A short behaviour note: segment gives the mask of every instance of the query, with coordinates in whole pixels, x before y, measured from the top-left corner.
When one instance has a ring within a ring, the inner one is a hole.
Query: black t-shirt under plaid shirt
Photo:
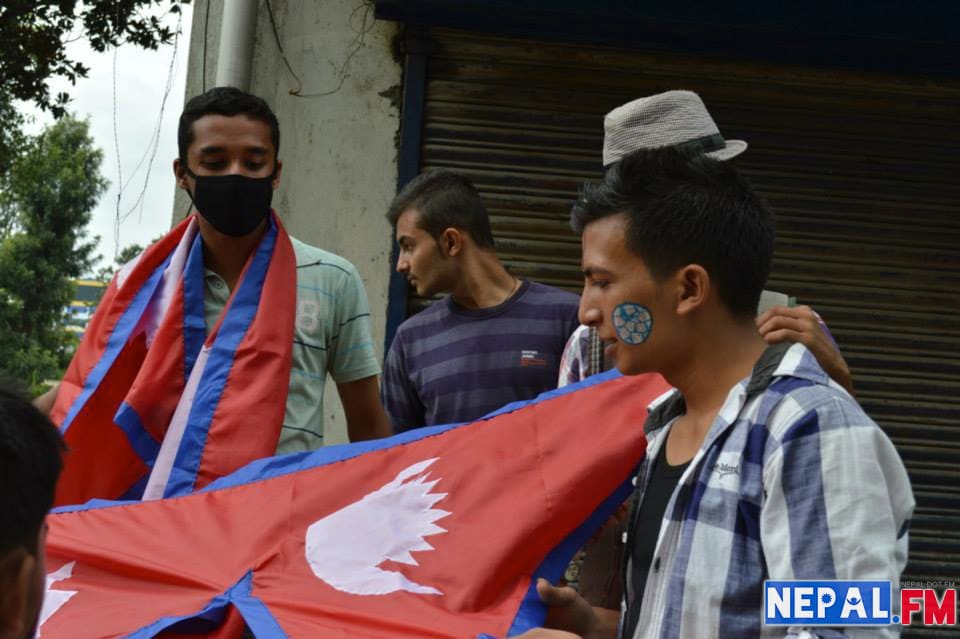
[[[654,553],[665,509],[678,485],[680,479],[690,462],[675,466],[670,465],[665,458],[667,445],[663,444],[651,469],[649,478],[642,502],[632,514],[632,524],[630,530],[630,568],[626,578],[630,579],[632,588],[635,593],[634,604],[628,608],[624,626],[624,637],[632,637],[636,628],[648,574],[652,564],[654,569],[659,569],[658,562],[654,560]]]

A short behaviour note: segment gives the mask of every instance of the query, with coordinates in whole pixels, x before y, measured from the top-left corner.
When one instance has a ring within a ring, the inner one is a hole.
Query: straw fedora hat
[[[725,140],[701,99],[696,93],[684,90],[674,90],[637,99],[613,109],[604,118],[603,164],[606,168],[631,152],[644,148],[656,148],[672,146],[703,150],[704,154],[719,160],[725,160],[735,157],[747,149],[747,142],[740,140]]]

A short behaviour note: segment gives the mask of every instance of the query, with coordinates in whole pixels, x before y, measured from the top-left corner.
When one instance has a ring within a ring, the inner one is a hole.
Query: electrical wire
[[[295,90],[291,89],[288,93],[295,95],[299,94],[302,88],[302,83],[298,76],[293,70],[287,58],[282,46],[270,0],[265,0],[265,2],[275,42],[277,46],[282,59],[288,71],[297,83],[297,87]]]
[[[201,88],[201,93],[206,93],[206,71],[207,49],[208,31],[210,11],[210,5],[212,0],[206,0],[203,36],[202,49],[202,65]]]
[[[146,192],[148,188],[152,167],[159,149],[162,123],[167,101],[172,91],[174,83],[179,41],[182,31],[182,15],[178,17],[173,43],[173,49],[169,66],[167,80],[162,98],[159,112],[151,141],[140,160],[132,175],[128,179],[128,183],[133,180],[133,176],[138,172],[148,154],[149,159],[142,187],[138,196],[131,208],[121,217],[120,222],[125,221],[139,206],[140,214],[137,221],[142,221],[142,216]]]
[[[123,187],[122,169],[120,151],[118,129],[117,100],[117,70],[118,46],[115,44],[113,53],[112,70],[112,100],[114,145],[116,156],[118,181],[116,201],[114,231],[114,259],[118,255],[119,235],[120,218],[121,218],[120,210]]]
[[[136,166],[124,182],[123,176],[119,140],[117,85],[117,65],[119,44],[114,47],[112,75],[113,103],[113,123],[114,143],[117,165],[117,195],[113,229],[114,249],[114,260],[119,255],[120,227],[139,206],[142,215],[146,192],[149,186],[150,172],[159,149],[160,133],[167,102],[173,88],[176,64],[180,38],[182,34],[182,13],[178,13],[173,43],[173,50],[168,70],[168,76],[155,126],[149,143]],[[146,160],[147,166],[142,187],[134,203],[125,213],[121,214],[121,205],[123,195],[141,169]]]
[[[170,90],[171,78],[177,54],[178,41],[181,31],[182,18],[177,21],[176,30],[174,36],[173,49],[167,81],[161,104],[160,114],[154,129],[154,134],[151,138],[158,138],[159,131],[164,109],[164,105]],[[145,150],[133,171],[128,177],[121,190],[126,190],[146,160],[156,142],[152,142]]]
[[[297,84],[297,88],[287,91],[291,96],[302,98],[316,98],[328,96],[338,92],[342,87],[348,75],[347,69],[351,61],[364,45],[366,36],[373,28],[375,20],[371,19],[374,6],[370,0],[364,0],[352,11],[347,24],[352,24],[354,18],[358,11],[363,10],[360,30],[355,32],[355,36],[348,46],[348,52],[337,73],[338,81],[335,87],[326,91],[311,93],[302,93],[302,83],[299,77],[294,71],[283,49],[270,0],[265,0],[273,36],[282,60],[288,71]]]

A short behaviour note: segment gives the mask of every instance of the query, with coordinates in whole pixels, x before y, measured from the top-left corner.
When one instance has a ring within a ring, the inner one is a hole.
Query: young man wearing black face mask
[[[179,158],[173,164],[178,186],[191,194],[203,242],[206,283],[205,302],[208,330],[217,319],[250,254],[266,228],[273,191],[279,184],[283,165],[279,160],[279,127],[276,117],[263,100],[230,87],[215,88],[188,101],[181,116],[178,133]],[[286,414],[277,452],[314,449],[323,443],[323,379],[328,371],[334,377],[345,413],[351,442],[390,435],[389,426],[380,404],[377,376],[380,370],[371,338],[368,302],[362,282],[354,266],[342,257],[292,239],[297,265],[297,307],[292,370]]]
[[[64,432],[70,449],[63,482],[72,492],[57,497],[62,504],[94,497],[163,497],[190,492],[256,457],[319,448],[323,443],[323,389],[328,371],[337,384],[351,441],[387,436],[390,430],[379,400],[379,366],[370,334],[368,301],[358,272],[346,259],[288,237],[270,204],[282,172],[278,119],[263,100],[234,88],[219,87],[189,100],[180,118],[178,134],[179,157],[172,163],[178,186],[191,195],[193,214],[117,274],[94,318],[56,396],[51,415]],[[128,463],[116,465],[120,476],[108,486],[88,469],[112,448],[116,455],[128,454]]]

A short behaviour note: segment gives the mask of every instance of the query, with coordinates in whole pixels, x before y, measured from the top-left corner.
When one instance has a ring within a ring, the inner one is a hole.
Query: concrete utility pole
[[[216,86],[231,86],[248,92],[250,80],[257,14],[257,0],[224,0],[220,36],[216,78]]]

